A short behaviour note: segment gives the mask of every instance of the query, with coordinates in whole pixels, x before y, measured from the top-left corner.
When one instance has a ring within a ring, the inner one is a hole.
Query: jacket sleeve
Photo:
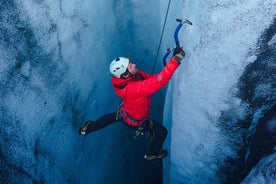
[[[153,75],[149,78],[135,83],[130,87],[132,88],[131,90],[134,95],[143,95],[145,96],[150,95],[154,93],[164,86],[168,83],[173,74],[181,63],[177,62],[174,58],[171,58],[170,62],[165,66],[159,74]]]
[[[144,72],[140,70],[139,69],[139,73],[146,79],[153,77],[155,74],[149,74]]]

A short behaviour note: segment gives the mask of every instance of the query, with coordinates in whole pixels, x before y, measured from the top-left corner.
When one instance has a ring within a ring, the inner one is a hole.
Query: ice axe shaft
[[[192,25],[191,21],[190,21],[186,19],[181,20],[183,19],[176,19],[177,23],[178,21],[179,23],[174,33],[174,37],[175,43],[177,47],[180,47],[180,45],[178,37],[179,30],[181,29],[182,25],[186,23],[190,25]]]

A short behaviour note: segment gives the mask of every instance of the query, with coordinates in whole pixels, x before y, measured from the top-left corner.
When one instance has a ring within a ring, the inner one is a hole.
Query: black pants
[[[161,124],[152,120],[151,121],[153,122],[152,129],[154,132],[155,136],[150,145],[147,155],[153,155],[158,154],[161,150],[164,142],[168,133],[167,129]],[[87,134],[101,129],[113,123],[117,122],[121,122],[123,120],[118,119],[117,115],[117,111],[115,111],[115,112],[104,115],[92,123],[89,124],[86,131]],[[136,130],[139,128],[137,127],[129,127]],[[144,123],[148,123],[150,122],[146,122]]]

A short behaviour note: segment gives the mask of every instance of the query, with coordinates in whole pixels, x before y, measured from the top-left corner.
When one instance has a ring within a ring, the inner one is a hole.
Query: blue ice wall
[[[150,43],[156,40],[155,34],[159,19],[140,27],[139,32],[136,28],[147,18],[143,16],[141,7],[133,6],[131,2],[116,1],[112,2],[108,1],[24,1],[18,0],[16,1],[1,1],[0,8],[0,54],[0,90],[1,98],[0,102],[1,122],[0,139],[1,145],[0,150],[1,182],[9,183],[149,183],[162,181],[160,163],[149,165],[142,159],[147,147],[147,140],[133,140],[132,133],[122,124],[112,125],[103,130],[84,137],[78,135],[77,131],[84,121],[96,119],[103,114],[115,110],[120,103],[120,99],[116,96],[111,87],[109,69],[109,62],[119,55],[137,57],[137,61],[152,57],[155,46]],[[150,24],[155,31],[150,31],[147,38],[136,37]],[[150,19],[158,17],[158,5],[156,11]],[[150,177],[145,176],[150,172],[154,172]],[[148,6],[152,6],[153,2],[149,2]],[[138,18],[142,20],[136,22]]]
[[[15,0],[11,1],[0,1],[0,136],[0,183],[76,183],[162,183],[162,162],[146,162],[143,157],[149,142],[145,139],[133,140],[133,133],[123,124],[118,123],[84,137],[76,133],[85,120],[93,120],[105,113],[114,111],[121,102],[112,90],[108,65],[113,58],[119,56],[130,57],[140,68],[149,73],[152,71],[168,2],[157,3],[153,0],[145,1],[111,1],[70,0],[66,1]],[[165,125],[170,133],[165,145],[169,152],[168,158],[164,159],[164,183],[191,183],[229,181],[234,177],[240,181],[251,171],[244,183],[255,181],[275,181],[274,173],[275,169],[275,154],[270,156],[255,154],[255,144],[251,144],[257,137],[259,118],[275,104],[275,71],[275,11],[275,3],[271,0],[265,2],[260,0],[252,1],[186,1],[178,0],[171,3],[161,47],[155,71],[159,71],[161,67],[160,59],[165,49],[174,46],[172,36],[176,25],[175,18],[188,18],[193,22],[193,26],[183,28],[180,33],[180,40],[186,50],[186,56],[179,69],[171,81],[166,98]],[[152,114],[158,121],[162,120],[163,99],[164,93],[159,93],[153,105]],[[242,177],[236,177],[255,156],[261,161],[256,165],[246,166],[246,173],[242,173]],[[266,127],[272,136],[275,131],[275,120],[266,122]],[[269,146],[270,153],[276,150],[272,137],[265,146]]]

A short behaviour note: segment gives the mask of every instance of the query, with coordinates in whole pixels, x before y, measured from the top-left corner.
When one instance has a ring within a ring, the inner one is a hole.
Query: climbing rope
[[[169,2],[167,8],[166,14],[163,26],[160,39],[159,42],[158,48],[157,51],[155,58],[154,65],[152,71],[151,75],[152,73],[153,75],[156,66],[157,60],[159,53],[159,52],[161,45],[163,37],[163,35],[166,23],[169,10],[170,6],[171,0],[169,0]]]

